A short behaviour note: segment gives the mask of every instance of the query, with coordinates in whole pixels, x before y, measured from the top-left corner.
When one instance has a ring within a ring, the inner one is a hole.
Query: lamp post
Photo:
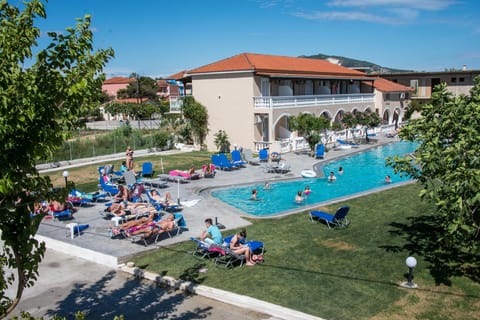
[[[68,180],[69,172],[66,170],[62,172],[64,173],[62,174],[65,180],[65,186],[66,188],[68,184]]]
[[[419,286],[413,282],[413,270],[416,266],[417,265],[417,261],[414,257],[410,256],[405,260],[406,264],[409,269],[408,275],[407,278],[407,282],[403,282],[401,285],[402,287],[409,288],[416,288]]]

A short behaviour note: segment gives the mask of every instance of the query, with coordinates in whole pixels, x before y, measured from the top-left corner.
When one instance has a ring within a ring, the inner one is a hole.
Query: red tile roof
[[[374,80],[374,87],[378,90],[382,91],[383,92],[407,92],[414,91],[414,89],[410,87],[405,86],[380,77],[375,77]],[[366,85],[370,85],[370,83],[366,82],[365,83]]]
[[[187,70],[183,70],[181,71],[180,71],[176,73],[165,78],[165,79],[172,80],[179,80],[185,77],[185,75],[187,72]]]
[[[134,78],[120,77],[114,77],[109,79],[108,79],[104,81],[104,84],[128,84],[136,80]]]
[[[327,75],[353,76],[351,77],[366,76],[362,72],[337,65],[324,60],[318,59],[302,58],[270,55],[247,53],[243,53],[188,71],[188,74],[209,73],[235,71],[245,71],[286,73],[299,75],[304,74]]]

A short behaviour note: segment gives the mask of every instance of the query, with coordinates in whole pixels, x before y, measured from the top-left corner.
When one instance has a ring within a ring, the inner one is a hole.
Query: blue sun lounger
[[[310,211],[310,218],[312,222],[317,221],[322,221],[326,222],[327,226],[331,229],[331,226],[346,227],[350,224],[346,217],[349,211],[350,207],[348,206],[343,206],[338,209],[334,215],[327,212],[319,211]]]

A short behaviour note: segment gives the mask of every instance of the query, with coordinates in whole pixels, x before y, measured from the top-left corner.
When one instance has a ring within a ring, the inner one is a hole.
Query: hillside
[[[308,56],[300,56],[303,58],[319,59],[330,60],[338,60],[338,63],[344,67],[357,69],[364,72],[369,73],[375,73],[382,72],[380,73],[401,72],[408,72],[413,70],[407,70],[397,69],[381,66],[377,64],[371,62],[353,59],[347,57],[330,55],[320,54]]]

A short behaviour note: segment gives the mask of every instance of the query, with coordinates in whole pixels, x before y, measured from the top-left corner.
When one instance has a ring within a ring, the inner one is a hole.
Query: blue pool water
[[[385,165],[385,158],[397,155],[401,156],[413,152],[416,148],[417,144],[406,142],[398,142],[373,149],[328,163],[323,168],[325,177],[333,170],[337,179],[334,183],[329,183],[326,178],[316,178],[306,179],[284,182],[270,183],[271,189],[266,191],[263,184],[252,185],[233,188],[215,190],[210,194],[220,200],[251,215],[260,216],[268,216],[330,200],[363,192],[385,186],[384,177],[390,175],[393,184],[408,180],[409,178],[395,175],[392,168]],[[302,204],[295,203],[294,199],[297,191],[303,191],[306,186],[310,187],[311,193]],[[250,200],[251,191],[255,188],[258,192],[258,201]],[[339,176],[338,167],[343,167],[344,173]]]

